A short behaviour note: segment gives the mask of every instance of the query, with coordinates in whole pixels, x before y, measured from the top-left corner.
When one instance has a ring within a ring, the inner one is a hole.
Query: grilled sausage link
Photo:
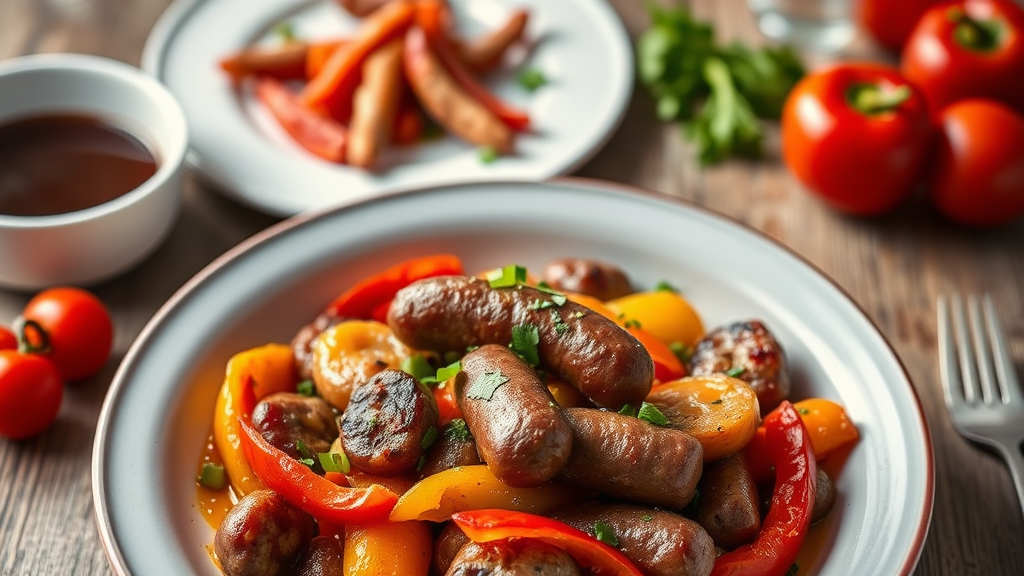
[[[565,258],[548,263],[543,272],[544,281],[557,290],[582,294],[594,297],[604,301],[627,295],[634,291],[628,278],[621,268],[612,264],[595,260],[578,258]]]
[[[564,482],[635,502],[682,510],[692,500],[701,474],[703,453],[700,443],[690,435],[678,430],[658,427],[634,417],[611,412],[585,408],[569,408],[562,412],[574,433],[572,454],[558,476]]]
[[[424,465],[420,471],[420,477],[423,478],[459,466],[480,465],[481,461],[478,452],[476,442],[463,419],[454,419],[446,426],[435,443],[427,451]]]
[[[458,553],[470,540],[460,528],[454,522],[448,521],[436,537],[431,565],[431,573],[435,576],[442,576],[447,573]]]
[[[701,495],[697,504],[696,521],[706,529],[717,546],[727,550],[733,549],[754,539],[760,530],[761,522],[757,487],[746,465],[743,453],[740,452],[720,461],[706,465],[699,485]]]
[[[304,554],[300,563],[292,576],[345,576],[343,560],[343,547],[340,541],[333,537],[320,535],[313,538]]]
[[[291,572],[311,540],[315,529],[315,522],[311,516],[289,503],[282,497],[270,490],[258,490],[245,495],[228,513],[217,530],[214,540],[214,549],[226,576],[286,576]]]
[[[812,524],[819,522],[827,517],[834,505],[836,498],[836,489],[834,483],[829,475],[819,466],[817,470],[815,501],[812,510]]]
[[[414,283],[398,292],[388,312],[388,323],[397,337],[411,348],[442,351],[464,350],[468,347],[489,344],[505,345],[511,342],[513,325],[531,325],[537,328],[539,340],[537,346],[541,368],[572,385],[600,406],[617,410],[626,404],[639,405],[650,390],[654,375],[653,361],[641,343],[612,321],[571,301],[557,305],[550,294],[528,287],[492,289],[486,281],[465,276],[433,277]]]
[[[572,446],[573,434],[552,395],[537,376],[535,371],[505,346],[489,344],[469,352],[461,361],[462,371],[456,379],[456,397],[466,423],[475,438],[480,456],[497,478],[511,486],[538,486],[552,479],[568,460]]]
[[[313,369],[314,345],[317,338],[327,329],[344,321],[345,319],[334,314],[325,312],[317,316],[314,321],[300,328],[291,341],[291,346],[299,374],[302,379],[308,379],[312,378]]]
[[[309,458],[311,453],[328,452],[333,441],[338,438],[339,432],[334,411],[325,401],[318,397],[307,397],[294,393],[282,392],[269,395],[258,403],[252,414],[252,425],[268,442],[296,459]],[[306,447],[306,453],[299,449],[300,443]]]
[[[689,365],[689,375],[696,376],[727,372],[736,369],[742,369],[741,373],[734,376],[749,383],[757,395],[762,416],[766,414],[789,396],[791,387],[785,354],[777,340],[761,321],[749,320],[713,330],[697,343]]]
[[[367,473],[388,476],[397,474],[414,468],[425,452],[424,439],[432,428],[436,434],[438,422],[438,410],[432,394],[412,376],[399,370],[386,370],[375,375],[365,384],[355,390],[341,419],[341,438],[343,447],[353,466]]]
[[[638,505],[591,502],[577,505],[557,511],[554,517],[580,530],[594,534],[597,521],[605,523],[611,530],[618,542],[617,548],[648,576],[707,576],[713,567],[716,555],[713,541],[704,529],[696,522],[674,513]]]
[[[580,571],[572,557],[559,548],[538,540],[525,538],[514,540],[502,540],[485,543],[470,542],[463,546],[453,560],[446,576],[580,576]]]

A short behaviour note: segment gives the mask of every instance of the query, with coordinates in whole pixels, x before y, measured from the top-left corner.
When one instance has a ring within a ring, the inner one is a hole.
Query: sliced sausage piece
[[[579,258],[567,258],[550,262],[545,268],[543,274],[544,281],[557,290],[588,295],[603,301],[609,300],[630,294],[633,290],[626,274],[618,267],[612,264],[596,260]]]
[[[569,460],[557,477],[564,482],[627,500],[675,509],[683,509],[692,500],[701,474],[703,453],[700,443],[685,432],[656,426],[634,417],[611,412],[584,408],[570,408],[562,411],[574,433],[573,448]]]
[[[227,576],[284,576],[289,575],[311,540],[315,529],[315,522],[310,515],[289,503],[271,490],[258,490],[244,496],[226,515],[215,535],[214,548],[223,570]]]
[[[757,395],[762,416],[768,413],[789,396],[791,387],[785,353],[776,339],[761,321],[749,320],[713,330],[697,343],[690,361],[689,374],[695,376],[741,370],[738,374],[729,374],[749,383]]]
[[[385,476],[395,475],[415,467],[426,450],[424,439],[429,435],[436,437],[438,421],[438,410],[432,394],[412,376],[399,370],[385,370],[372,377],[367,383],[355,390],[341,419],[341,433],[342,445],[353,466],[367,473]]]
[[[302,379],[312,379],[314,349],[315,340],[326,330],[345,320],[332,313],[322,313],[315,318],[313,322],[302,327],[292,339],[291,346],[299,374]]]
[[[558,547],[536,540],[523,538],[514,540],[503,540],[485,543],[469,542],[460,549],[447,573],[448,576],[580,576],[580,571],[572,557]]]
[[[459,466],[477,465],[481,463],[476,443],[468,427],[463,419],[453,419],[444,429],[437,440],[427,451],[425,463],[420,472],[422,478]]]
[[[432,559],[431,573],[437,576],[441,576],[447,573],[454,559],[463,546],[470,542],[469,538],[465,534],[455,523],[448,521],[435,540],[434,553]]]
[[[717,546],[729,550],[752,541],[759,533],[761,522],[757,487],[746,465],[743,453],[740,452],[723,460],[706,465],[699,486],[700,497],[697,504],[696,521],[706,529]]]
[[[712,570],[716,555],[714,543],[705,530],[696,522],[674,513],[638,505],[591,502],[574,506],[555,512],[554,517],[580,530],[595,535],[595,526],[598,521],[605,523],[611,530],[618,542],[617,548],[648,576],[707,576]]]
[[[494,475],[507,485],[520,487],[538,486],[552,479],[567,462],[572,448],[573,434],[558,405],[544,383],[538,377],[536,372],[506,346],[488,344],[469,352],[461,361],[462,370],[455,383],[456,397],[466,423],[475,438],[480,456]]]
[[[836,491],[834,483],[828,474],[821,467],[817,467],[817,482],[814,505],[812,511],[812,524],[819,522],[827,517],[834,505],[836,498]]]
[[[343,545],[338,539],[326,536],[316,536],[311,541],[301,561],[293,576],[345,576],[343,560]]]
[[[338,438],[339,432],[334,411],[325,401],[318,397],[307,397],[294,393],[282,392],[269,395],[258,403],[252,414],[252,425],[268,442],[296,459],[311,458],[312,454],[328,452],[333,441]]]
[[[650,390],[654,375],[653,361],[642,344],[614,322],[570,300],[558,305],[551,294],[526,286],[492,289],[486,280],[462,276],[430,278],[414,283],[398,292],[388,312],[388,324],[399,339],[414,349],[449,351],[487,344],[508,345],[512,340],[512,328],[516,325],[529,325],[537,328],[539,340],[537,347],[541,368],[575,387],[599,406],[617,410],[627,403],[638,407]]]

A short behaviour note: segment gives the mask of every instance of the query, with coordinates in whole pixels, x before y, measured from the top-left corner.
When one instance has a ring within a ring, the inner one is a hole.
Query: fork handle
[[[1001,443],[1000,449],[1009,468],[1016,487],[1019,502],[1024,514],[1024,454],[1022,454],[1024,439],[1017,439]]]

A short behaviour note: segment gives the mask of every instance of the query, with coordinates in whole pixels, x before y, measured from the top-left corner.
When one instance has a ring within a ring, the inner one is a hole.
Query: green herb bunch
[[[786,96],[805,72],[803,65],[790,46],[753,49],[737,43],[727,46],[717,45],[712,25],[694,19],[685,8],[665,9],[652,4],[650,10],[652,25],[637,41],[638,72],[640,81],[657,101],[657,113],[661,119],[682,121],[684,135],[697,146],[699,162],[703,165],[713,164],[732,156],[759,157],[762,151],[763,132],[759,119],[779,119]]]

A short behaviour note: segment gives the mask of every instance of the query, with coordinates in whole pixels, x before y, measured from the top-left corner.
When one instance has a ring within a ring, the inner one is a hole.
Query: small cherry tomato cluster
[[[94,294],[78,288],[62,287],[42,291],[30,300],[16,321],[14,332],[0,326],[0,437],[24,439],[42,432],[55,420],[63,398],[63,383],[86,378],[98,372],[107,361],[113,343],[113,325],[107,308]]]
[[[920,1],[905,3],[887,2],[899,8],[890,20],[873,18],[885,0],[869,0],[862,4],[862,22],[886,46],[903,49],[899,68],[875,63],[841,63],[807,76],[789,95],[782,117],[783,156],[791,171],[804,185],[837,210],[856,215],[877,215],[898,206],[923,183],[935,207],[952,221],[971,226],[989,226],[1007,223],[1024,213],[1024,9],[1010,0],[955,0],[939,3]],[[917,17],[914,27],[904,25]]]

